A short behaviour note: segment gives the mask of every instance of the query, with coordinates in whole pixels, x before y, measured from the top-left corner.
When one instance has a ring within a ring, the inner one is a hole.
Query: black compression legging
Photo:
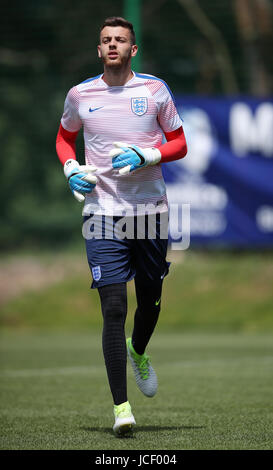
[[[100,297],[103,317],[103,324],[102,343],[105,362],[110,387],[114,402],[117,405],[127,401],[127,389],[126,368],[127,358],[125,333],[124,328],[127,312],[127,296],[126,283],[121,283],[104,286],[98,289]],[[135,315],[132,339],[135,350],[140,354],[144,352],[157,322],[160,309],[160,304],[159,300],[161,296],[162,281],[148,284],[141,283],[135,280],[137,300],[138,305]]]
[[[137,301],[137,307],[134,319],[134,327],[132,335],[132,341],[135,351],[139,354],[143,354],[150,339],[157,323],[161,304],[162,280],[154,282],[145,283],[135,278],[135,285]]]
[[[103,286],[98,289],[100,296],[103,319],[102,346],[109,383],[113,398],[116,405],[127,401],[126,360],[127,362],[126,351],[126,344],[124,326],[127,313],[127,298],[126,283],[120,283]]]

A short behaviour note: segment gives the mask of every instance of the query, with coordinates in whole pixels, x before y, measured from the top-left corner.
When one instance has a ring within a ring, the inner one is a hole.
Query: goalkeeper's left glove
[[[109,155],[112,159],[112,165],[114,169],[119,169],[119,173],[123,175],[127,174],[141,168],[145,167],[149,165],[154,165],[158,163],[161,159],[161,154],[158,148],[147,148],[143,149],[133,145],[120,142],[115,142],[112,144],[116,147],[110,151]]]
[[[97,182],[97,178],[93,173],[98,169],[91,165],[80,165],[75,159],[70,159],[65,162],[64,167],[64,173],[69,183],[70,188],[74,196],[79,202],[83,202],[85,199],[85,194],[91,192],[95,186]]]

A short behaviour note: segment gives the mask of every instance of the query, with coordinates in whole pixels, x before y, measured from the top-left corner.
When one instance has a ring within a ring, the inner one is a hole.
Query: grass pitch
[[[165,333],[160,329],[153,336],[148,350],[159,379],[159,389],[155,398],[145,398],[136,387],[131,369],[128,362],[128,395],[137,424],[133,437],[125,439],[117,438],[113,435],[113,406],[107,380],[101,348],[100,332],[93,331],[77,332],[34,332],[3,331],[1,338],[1,413],[1,436],[0,449],[53,449],[140,450],[159,449],[163,450],[184,449],[272,449],[273,442],[272,419],[272,401],[273,379],[272,373],[273,333],[246,334],[240,333]]]

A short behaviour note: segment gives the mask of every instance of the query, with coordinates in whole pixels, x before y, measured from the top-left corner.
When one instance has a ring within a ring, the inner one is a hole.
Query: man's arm
[[[159,147],[158,151],[159,150],[161,154],[161,158],[160,162],[163,163],[174,161],[185,157],[187,153],[187,146],[185,137],[184,132],[182,126],[181,127],[171,132],[165,132],[164,134],[166,138],[167,142]]]
[[[96,185],[97,179],[92,173],[96,171],[96,167],[81,165],[76,161],[76,139],[79,131],[73,132],[69,132],[60,124],[56,140],[56,149],[59,159],[64,166],[64,173],[69,183],[70,188],[76,199],[81,203],[85,198],[84,193],[90,193]]]
[[[56,149],[59,159],[63,165],[65,164],[66,160],[71,159],[77,160],[76,159],[76,139],[79,131],[74,132],[70,132],[68,131],[60,124],[56,140]]]

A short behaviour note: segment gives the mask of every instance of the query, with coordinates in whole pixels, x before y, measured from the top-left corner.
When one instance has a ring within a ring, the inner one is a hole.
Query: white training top
[[[86,164],[95,165],[98,169],[95,174],[98,180],[97,185],[90,194],[86,196],[83,214],[88,215],[93,212],[108,215],[127,215],[131,213],[141,215],[145,213],[145,205],[151,204],[150,208],[146,209],[146,213],[159,212],[168,210],[165,184],[162,175],[160,163],[137,170],[127,175],[122,175],[112,168],[112,159],[107,155],[113,147],[112,143],[118,141],[136,145],[142,148],[153,147],[158,147],[162,144],[163,132],[171,132],[179,128],[182,123],[175,106],[173,97],[166,83],[160,79],[151,75],[138,74],[133,72],[133,77],[123,86],[108,86],[104,81],[101,75],[89,79],[70,89],[65,100],[64,111],[61,121],[62,126],[68,131],[73,132],[79,131],[82,126],[84,131],[85,153]]]

